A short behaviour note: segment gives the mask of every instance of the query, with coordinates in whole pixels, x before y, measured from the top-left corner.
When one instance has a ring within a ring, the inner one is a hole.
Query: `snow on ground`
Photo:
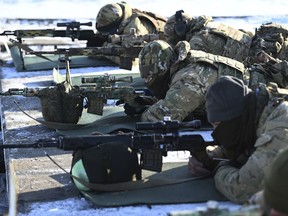
[[[263,23],[270,22],[277,22],[283,24],[287,24],[288,0],[257,0],[253,1],[249,0],[221,0],[217,1],[211,0],[178,0],[176,6],[173,1],[160,0],[156,1],[146,0],[128,1],[134,8],[135,8],[156,13],[168,17],[174,14],[176,10],[182,9],[193,16],[206,15],[223,17],[216,20],[238,28],[241,28],[252,31]],[[108,3],[113,3],[119,1],[95,0],[61,0],[1,0],[0,27],[0,32],[3,30],[10,30],[22,28],[26,29],[40,22],[43,28],[50,28],[55,26],[55,22],[48,19],[76,20],[83,22],[91,21],[95,22],[95,18],[97,13],[101,7]],[[206,203],[191,204],[169,205],[137,206],[132,206],[116,208],[96,208],[88,201],[82,198],[72,198],[64,200],[51,202],[37,202],[28,205],[29,212],[19,213],[20,216],[32,216],[53,215],[57,216],[68,215],[106,215],[104,216],[149,215],[154,216],[167,215],[168,212],[178,210],[195,210],[206,206]],[[8,67],[1,67],[7,79],[23,78],[35,76],[40,80],[52,76],[52,71],[30,72],[17,73],[14,68]],[[77,74],[90,73],[105,71],[115,71],[115,68],[106,67],[104,68],[99,68],[71,69],[71,73],[77,75]],[[228,202],[220,203],[221,208],[228,208],[235,211],[239,206]],[[16,214],[11,207],[9,214],[11,216]],[[227,20],[226,16],[233,16]],[[36,23],[33,19],[37,19]],[[38,19],[42,19],[41,23]]]
[[[205,203],[184,204],[168,205],[157,205],[147,206],[143,205],[139,206],[130,206],[115,208],[97,208],[88,200],[76,197],[58,201],[42,202],[37,202],[25,204],[25,212],[22,211],[16,215],[23,216],[60,216],[68,214],[72,216],[81,215],[83,216],[88,215],[122,216],[133,215],[145,215],[156,216],[167,215],[170,211],[189,210],[196,210],[199,208],[204,208],[208,205]],[[28,78],[32,78],[39,81],[39,80],[43,81],[51,79],[52,81],[52,70],[45,71],[23,72],[18,72],[12,67],[2,67],[2,74],[8,82],[11,82],[10,86],[13,86],[13,82],[17,85],[17,78],[23,79]],[[71,72],[72,76],[95,73],[104,73],[130,72],[125,70],[121,70],[116,67],[103,67],[93,68],[90,67],[86,68],[71,68]],[[163,157],[163,162],[180,161],[188,161],[189,156],[189,152],[169,152],[167,157]],[[223,202],[219,204],[221,208],[228,208],[231,210],[236,210],[240,206],[227,202]],[[212,139],[209,132],[203,132],[203,137],[208,141]],[[36,87],[34,83],[29,83],[29,87]],[[138,68],[134,68],[131,72],[137,72]],[[12,207],[10,215],[15,215]],[[59,72],[65,75],[65,71],[64,69]],[[23,86],[16,86],[19,87],[25,87]]]

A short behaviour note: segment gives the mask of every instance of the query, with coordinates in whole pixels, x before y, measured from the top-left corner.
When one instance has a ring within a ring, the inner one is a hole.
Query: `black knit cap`
[[[206,105],[207,117],[209,122],[218,122],[230,120],[236,117],[240,116],[246,104],[245,100],[247,95],[251,90],[244,84],[242,80],[231,76],[223,76],[218,79],[209,89],[206,96]]]

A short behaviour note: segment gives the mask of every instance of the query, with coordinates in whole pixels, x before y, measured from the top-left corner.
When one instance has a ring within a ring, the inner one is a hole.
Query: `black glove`
[[[134,99],[135,103],[141,106],[150,105],[152,105],[157,102],[157,99],[153,97],[149,96],[139,96],[135,98]],[[116,105],[120,105],[126,102],[125,101],[124,99],[123,99],[121,99],[117,101],[116,104]]]
[[[124,112],[129,116],[133,116],[135,115],[142,114],[150,105],[154,104],[157,100],[156,98],[150,96],[142,97],[144,96],[139,96],[135,98],[134,97],[134,101],[133,105],[128,103],[127,102],[126,104],[124,99],[121,99],[116,102],[116,105],[119,105],[125,103],[124,108]]]
[[[132,116],[141,114],[150,106],[141,106],[135,107],[130,105],[126,103],[124,106],[124,111],[128,116]]]
[[[134,101],[135,101],[140,105],[152,105],[157,102],[157,99],[155,97],[147,96],[139,96],[135,98]]]

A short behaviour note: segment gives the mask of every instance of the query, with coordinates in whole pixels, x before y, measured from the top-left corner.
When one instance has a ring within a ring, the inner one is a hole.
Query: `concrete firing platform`
[[[25,148],[21,149],[8,149],[4,150],[4,157],[6,168],[6,178],[7,182],[14,184],[16,193],[19,202],[23,201],[28,202],[54,200],[64,199],[70,197],[79,195],[72,183],[69,175],[54,164],[45,154],[45,151],[64,169],[69,173],[72,156],[72,152],[66,152],[60,149],[54,148],[44,148],[40,149],[30,148]],[[40,102],[39,98],[35,97],[11,96],[1,96],[1,111],[2,129],[3,145],[8,144],[16,144],[36,142],[38,139],[55,138],[59,136],[55,131],[44,126],[27,116],[20,110],[16,104],[23,110],[36,119],[42,117]],[[35,83],[39,84],[48,83],[52,80],[52,76],[48,75],[40,75],[22,78],[19,73],[19,78],[5,74],[0,68],[1,82],[1,91],[5,91],[9,88],[21,88],[27,83]],[[12,183],[10,179],[14,179]]]

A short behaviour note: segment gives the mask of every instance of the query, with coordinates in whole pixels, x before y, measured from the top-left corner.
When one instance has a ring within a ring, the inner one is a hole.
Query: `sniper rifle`
[[[159,34],[154,34],[138,35],[131,29],[131,33],[126,35],[109,35],[107,41],[109,43],[111,43],[111,45],[95,47],[88,47],[74,48],[58,48],[52,51],[35,51],[31,49],[25,49],[25,47],[21,47],[29,54],[38,56],[42,56],[48,54],[60,55],[71,56],[79,55],[90,56],[113,56],[120,57],[120,61],[119,68],[128,70],[132,70],[133,60],[137,57],[144,46],[147,42],[159,39]],[[17,45],[17,42],[10,38],[10,40],[12,43]]]
[[[188,122],[181,122],[174,120],[168,119],[161,121],[152,123],[150,122],[136,122],[136,128],[137,132],[132,132],[119,134],[89,135],[79,137],[65,136],[61,136],[57,138],[47,139],[41,139],[35,142],[31,143],[7,144],[0,145],[0,148],[6,149],[13,148],[37,148],[54,147],[67,151],[75,151],[92,147],[111,142],[119,142],[119,144],[127,145],[134,151],[140,154],[140,164],[142,169],[160,172],[162,169],[162,156],[167,156],[167,151],[190,151],[190,153],[198,158],[201,157],[201,160],[206,166],[211,165],[211,159],[207,159],[207,163],[205,163],[207,158],[206,147],[210,145],[216,145],[213,141],[209,142],[204,140],[204,138],[194,130],[201,127],[201,120],[195,120]]]
[[[90,29],[80,29],[81,26],[92,26],[92,22],[89,22],[83,23],[75,21],[73,21],[69,22],[57,23],[57,27],[64,27],[67,29],[22,29],[11,31],[13,30],[7,30],[1,33],[0,35],[9,36],[14,36],[16,37],[18,42],[22,44],[23,38],[44,37],[68,37],[72,39],[72,41],[75,41],[75,39],[82,40],[87,40],[87,46],[102,46],[105,41],[106,43],[108,36],[109,35],[101,34],[95,34],[94,30]]]
[[[122,100],[128,103],[136,106],[134,99],[139,96],[146,95],[147,93],[146,89],[136,89],[132,86],[127,85],[119,86],[118,87],[118,83],[127,83],[133,81],[132,76],[118,77],[106,75],[92,78],[82,78],[82,82],[87,83],[93,81],[93,84],[89,84],[77,86],[72,87],[79,89],[79,93],[86,103],[85,108],[87,108],[87,112],[92,114],[103,115],[103,108],[106,103],[108,99]],[[42,97],[41,90],[49,88],[57,88],[57,86],[52,86],[44,88],[12,88],[8,89],[8,91],[0,93],[0,95],[5,96],[19,95],[27,97]]]

